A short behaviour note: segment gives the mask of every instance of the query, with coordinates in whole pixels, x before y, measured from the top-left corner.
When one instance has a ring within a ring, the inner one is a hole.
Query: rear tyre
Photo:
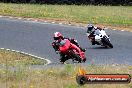
[[[82,59],[78,56],[80,55],[78,55],[73,51],[71,49],[71,52],[74,58],[76,58],[76,59],[80,64],[82,61]]]
[[[84,63],[86,60],[86,58],[84,58],[83,61]]]
[[[111,48],[113,48],[113,45],[109,42],[107,45]]]

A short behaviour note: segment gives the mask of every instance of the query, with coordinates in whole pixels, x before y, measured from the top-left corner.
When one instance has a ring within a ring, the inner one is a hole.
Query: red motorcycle
[[[67,39],[63,39],[65,40],[61,40],[59,47],[59,49],[60,53],[64,53],[63,54],[67,55],[68,58],[72,59],[72,61],[77,61],[79,63],[85,62],[86,60],[86,56],[85,58],[84,52],[81,51],[80,48],[73,44]]]

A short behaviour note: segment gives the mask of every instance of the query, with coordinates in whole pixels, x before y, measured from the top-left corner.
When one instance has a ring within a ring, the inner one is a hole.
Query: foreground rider
[[[101,30],[104,30],[102,28],[93,26],[94,25],[90,24],[87,26],[87,35],[93,46],[94,45],[99,43],[95,41],[95,36],[99,34]]]
[[[80,50],[82,51],[85,52],[85,49],[83,49],[79,46],[79,44],[77,43],[77,40],[74,39],[71,39],[71,38],[65,38],[60,32],[56,32],[54,33],[54,42],[52,43],[52,45],[56,53],[58,53],[59,52],[59,44],[61,42],[61,40],[68,39],[72,44],[76,45],[76,46],[72,46],[77,49],[77,51],[80,51]],[[64,63],[66,60],[70,59],[65,55],[66,54],[60,53],[60,62]],[[80,49],[76,48],[79,47]],[[77,47],[76,46],[77,46]]]

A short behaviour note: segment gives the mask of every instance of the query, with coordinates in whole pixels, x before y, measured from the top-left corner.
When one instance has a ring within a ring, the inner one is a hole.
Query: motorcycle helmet
[[[91,24],[90,23],[87,27],[87,33],[89,33],[93,32],[94,28],[95,27]]]
[[[54,38],[53,36],[54,40],[58,40],[63,39],[63,37],[61,33],[59,32],[55,32],[54,34]]]

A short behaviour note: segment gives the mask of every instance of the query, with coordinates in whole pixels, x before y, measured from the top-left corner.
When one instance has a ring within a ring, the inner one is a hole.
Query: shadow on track
[[[85,49],[110,49],[112,48],[108,48],[103,46],[101,47],[102,46],[98,47],[89,47]]]

